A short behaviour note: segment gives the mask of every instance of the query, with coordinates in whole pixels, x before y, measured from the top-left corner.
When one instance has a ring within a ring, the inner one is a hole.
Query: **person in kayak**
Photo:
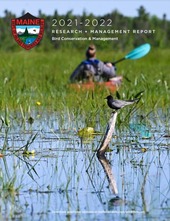
[[[70,81],[73,83],[74,82],[105,82],[110,80],[115,77],[116,77],[116,69],[114,65],[111,64],[113,63],[108,62],[106,63],[96,59],[96,49],[95,45],[89,45],[89,46],[86,52],[86,57],[87,59],[81,62],[71,75],[70,77]]]

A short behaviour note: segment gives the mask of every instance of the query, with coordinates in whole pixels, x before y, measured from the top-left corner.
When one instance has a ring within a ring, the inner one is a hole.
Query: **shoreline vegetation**
[[[101,108],[105,102],[102,98],[106,97],[110,92],[106,89],[101,91],[98,87],[93,91],[77,91],[72,89],[69,85],[69,79],[70,75],[74,69],[84,58],[84,50],[68,49],[53,51],[47,53],[35,51],[28,52],[23,50],[19,52],[8,53],[2,52],[1,55],[2,57],[0,63],[1,70],[0,81],[0,107],[3,111],[7,105],[11,109],[19,109],[20,105],[25,106],[36,106],[38,101],[42,104],[37,106],[45,106],[48,109],[53,109],[63,110],[63,108],[70,108],[72,111],[77,109],[84,110],[91,108],[91,104],[95,107]],[[169,90],[170,80],[169,74],[170,66],[168,60],[170,56],[170,50],[166,49],[162,50],[153,48],[148,55],[143,58],[134,61],[130,60],[124,61],[117,65],[117,74],[122,75],[124,79],[122,85],[118,91],[122,99],[126,99],[133,98],[139,91],[144,91],[142,99],[142,109],[152,109],[157,108],[168,109],[170,96]],[[107,59],[105,60],[113,61],[124,56],[124,52],[108,50],[98,50],[98,57],[102,60]],[[113,60],[113,55],[115,59]]]

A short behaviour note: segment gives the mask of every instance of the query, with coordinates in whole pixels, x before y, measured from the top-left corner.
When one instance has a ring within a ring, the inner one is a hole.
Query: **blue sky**
[[[24,10],[30,13],[35,16],[38,15],[38,11],[40,8],[42,12],[49,15],[53,14],[54,10],[57,10],[59,14],[64,14],[68,11],[72,9],[74,14],[81,14],[84,10],[88,13],[93,13],[97,15],[103,15],[112,11],[116,9],[124,15],[129,16],[137,16],[137,9],[142,5],[151,15],[155,15],[161,18],[165,12],[169,21],[170,19],[170,0],[28,0],[0,0],[0,16],[4,16],[4,10],[7,9],[15,13],[18,17],[21,16],[21,12]]]

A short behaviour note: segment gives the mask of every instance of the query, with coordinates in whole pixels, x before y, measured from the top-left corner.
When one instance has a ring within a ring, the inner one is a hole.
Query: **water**
[[[33,43],[36,39],[38,37],[27,37],[25,43],[26,44],[28,45]]]
[[[169,124],[162,124],[164,119],[158,122],[154,117],[152,123],[141,127],[136,123],[136,119],[132,119],[130,123],[131,126],[121,130],[117,129],[116,134],[109,146],[112,151],[106,153],[105,168],[96,156],[95,151],[99,146],[103,135],[97,135],[84,140],[78,137],[76,128],[85,126],[80,122],[73,121],[74,116],[62,116],[55,114],[43,114],[42,116],[34,115],[34,121],[32,125],[28,121],[23,123],[17,120],[18,116],[12,118],[10,129],[2,125],[0,140],[0,146],[5,149],[5,156],[0,159],[0,182],[1,194],[0,207],[1,215],[0,220],[95,220],[99,221],[108,220],[170,220],[170,167],[169,144]],[[106,174],[106,169],[112,171],[112,177],[119,194],[114,194],[112,188],[109,184],[110,181]],[[23,155],[23,149],[27,145],[29,151],[35,150],[35,154]],[[149,130],[149,137],[142,131]],[[103,127],[98,129],[104,131]]]

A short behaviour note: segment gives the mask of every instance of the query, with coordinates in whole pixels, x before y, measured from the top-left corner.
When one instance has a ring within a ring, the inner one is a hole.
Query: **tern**
[[[108,106],[112,109],[117,110],[121,109],[126,106],[129,105],[133,104],[139,100],[140,99],[128,100],[118,100],[112,99],[114,98],[110,95],[106,97]]]

